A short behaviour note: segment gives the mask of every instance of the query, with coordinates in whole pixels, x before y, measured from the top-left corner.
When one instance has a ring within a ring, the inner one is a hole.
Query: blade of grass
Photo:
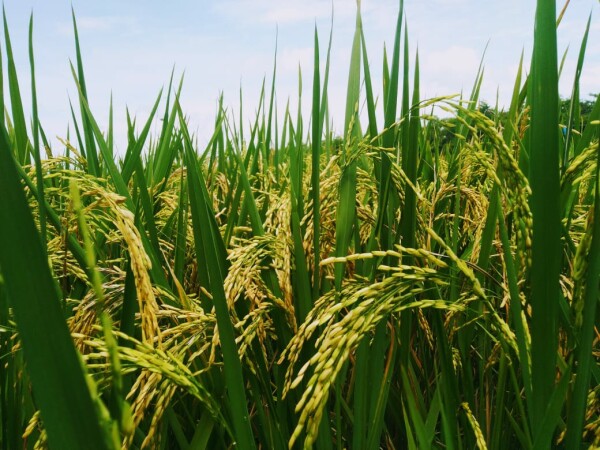
[[[419,98],[420,94],[419,83],[419,60],[417,51],[415,66],[412,105],[410,112],[410,121],[406,123],[407,135],[407,141],[402,143],[407,147],[403,154],[402,167],[406,175],[414,187],[417,186],[417,167],[419,156],[419,144],[418,140],[420,128],[419,117]],[[417,214],[416,193],[410,186],[406,186],[405,193],[405,199],[400,222],[401,238],[402,245],[408,248],[416,248],[416,224]]]
[[[350,68],[347,91],[344,134],[345,144],[344,164],[339,187],[339,203],[336,222],[336,257],[346,256],[351,242],[356,215],[356,161],[349,160],[351,149],[356,147],[360,137],[358,133],[358,108],[360,85],[360,31],[362,24],[360,10],[360,0],[357,4],[356,27],[352,47]],[[335,284],[337,291],[341,290],[342,279],[344,274],[345,263],[337,263],[335,269]]]
[[[162,88],[159,93],[149,116],[139,136],[131,150],[127,152],[124,159],[124,163],[122,171],[122,176],[125,182],[128,182],[134,171],[137,159],[141,158],[141,153],[148,136],[148,135],[162,96]]]
[[[211,415],[207,413],[203,413],[194,432],[194,434],[187,450],[203,450],[207,448],[211,434],[213,430],[215,424],[213,419]]]
[[[86,159],[86,164],[90,165],[87,161],[85,146],[83,140],[77,119],[75,113],[71,100],[69,98],[69,104],[71,116],[73,123],[73,128],[74,128],[80,153],[83,158]],[[71,150],[68,146],[67,149],[67,155],[69,155]],[[70,140],[67,141],[70,142]],[[89,168],[88,171],[89,173]]]
[[[560,415],[566,395],[571,377],[570,370],[568,369],[561,376],[560,380],[553,391],[551,396],[548,400],[548,405],[534,440],[532,450],[542,450],[550,448],[549,444],[552,440],[556,426],[561,419]]]
[[[182,76],[176,93],[174,102],[166,124],[162,132],[160,140],[160,144],[156,151],[154,167],[150,184],[152,186],[165,181],[176,155],[176,147],[172,144],[175,122],[177,118],[177,107],[183,85],[184,78]]]
[[[108,123],[107,142],[107,146],[110,154],[114,156],[114,133],[113,128],[114,130],[113,117],[113,102],[112,91],[110,97],[109,116]]]
[[[596,313],[599,293],[600,265],[600,176],[596,168],[595,196],[593,211],[591,244],[588,251],[587,272],[585,278],[585,291],[581,314],[582,322],[578,338],[576,376],[568,412],[566,439],[567,448],[580,448],[581,444],[582,431],[587,405],[587,398],[591,375],[591,369],[595,362],[593,354],[594,329],[596,325]],[[600,151],[597,160],[597,164],[600,164]]]
[[[367,438],[367,448],[376,450],[380,448],[382,431],[385,425],[384,420],[385,411],[388,404],[390,390],[394,373],[394,368],[398,346],[396,345],[394,335],[388,336],[384,334],[380,340],[383,345],[389,345],[385,359],[385,366],[380,370],[384,373],[379,377],[382,381],[379,386],[372,395],[371,416],[369,423],[369,430]]]
[[[568,121],[566,125],[566,134],[563,152],[562,171],[566,170],[570,150],[571,142],[573,139],[576,147],[578,138],[573,135],[573,128],[576,124],[579,126],[578,120],[574,120],[578,117],[580,91],[579,86],[586,50],[590,27],[592,17],[590,13],[580,48],[573,84],[570,103]]]
[[[367,111],[369,120],[369,124],[368,128],[370,137],[374,138],[378,135],[377,126],[376,110],[369,64],[366,45],[366,42],[363,29],[361,27],[361,44],[363,64],[363,69],[365,85],[365,91],[367,103]]]
[[[198,166],[195,155],[188,140],[186,144],[185,157],[188,173],[188,188],[196,247],[197,255],[204,258],[197,263],[208,265],[208,271],[210,288],[216,313],[224,365],[224,371],[227,388],[227,400],[232,418],[236,444],[242,450],[256,448],[250,422],[241,363],[239,357],[232,323],[230,318],[223,284],[227,269],[225,248],[208,199],[201,170]]]
[[[509,294],[511,299],[511,312],[513,320],[512,325],[515,331],[517,342],[522,377],[526,400],[530,409],[532,406],[532,392],[533,388],[531,379],[530,358],[528,340],[522,310],[521,302],[518,285],[518,277],[512,253],[506,225],[505,225],[502,207],[497,200],[499,211],[499,226],[505,265],[507,274]]]
[[[101,171],[93,131],[85,110],[84,101],[86,104],[89,102],[88,97],[80,46],[78,30],[74,9],[71,7],[76,53],[77,73],[76,77],[78,84],[80,103],[82,125],[85,142],[85,153],[87,160],[89,173],[96,176],[101,176]]]
[[[377,384],[382,381],[384,356],[382,349],[386,338],[386,327],[383,323],[377,328],[372,346],[366,341],[361,342],[357,350],[356,374],[354,399],[353,448],[364,448],[368,444],[377,446],[379,442],[381,429],[369,431],[373,419],[378,423],[377,412],[375,407],[379,394],[369,389],[371,383]],[[345,135],[347,140],[354,138],[354,142],[346,142],[346,147],[357,145],[358,133],[353,129],[349,129],[358,121],[357,106],[359,99],[360,77],[360,61],[363,36],[359,2],[357,13],[356,27],[353,48],[347,98]],[[352,162],[342,173],[340,203],[335,238],[340,227],[350,241],[352,227],[356,222],[356,162]],[[387,86],[385,108],[385,121],[386,129],[382,138],[384,147],[391,148],[395,140],[395,130],[390,127],[395,120],[397,97],[399,55],[399,41],[402,11],[402,5],[398,16],[391,86]],[[369,250],[375,246],[375,240],[380,237],[380,245],[385,247],[385,241],[389,244],[390,238],[387,230],[383,231],[383,224],[387,222],[387,198],[383,198],[387,193],[391,168],[391,162],[386,154],[382,154],[382,162],[380,168],[380,187],[379,208],[376,225],[370,237]],[[336,269],[336,289],[340,290],[344,268],[343,264],[337,264]],[[346,256],[349,243],[340,249],[336,240],[336,256]],[[364,267],[369,272],[375,266],[371,264]],[[340,233],[341,238],[347,238],[344,234]]]
[[[37,95],[33,46],[33,12],[30,17],[29,26],[29,56],[31,72],[32,111],[33,116],[32,120],[33,142],[33,153],[36,167],[37,195],[39,213],[38,215],[40,227],[40,236],[44,252],[47,253],[47,243],[46,220],[44,193],[44,183],[40,151],[39,132],[39,121],[38,112]]]
[[[277,68],[277,60],[278,38],[278,29],[276,33],[275,43],[275,47],[273,67],[270,96],[269,101],[269,109],[268,113],[267,126],[265,138],[265,146],[267,151],[270,152],[271,141],[273,115],[275,96],[275,87]]]
[[[101,427],[101,423],[87,385],[92,380],[87,380],[64,318],[57,290],[49,269],[31,213],[28,206],[10,150],[10,145],[3,125],[0,130],[0,188],[4,194],[0,198],[0,264],[10,302],[14,312],[29,374],[48,436],[49,443],[53,448],[70,449],[86,448],[107,450],[111,448],[110,441]],[[33,276],[36,282],[30,282]]]
[[[384,52],[384,129],[382,137],[382,146],[386,149],[395,148],[397,124],[395,126],[398,97],[401,35],[401,30],[403,14],[403,0],[400,0],[399,9],[397,18],[391,69],[390,73],[387,63],[387,57]],[[391,162],[387,154],[382,154],[378,186],[379,190],[379,199],[377,220],[367,249],[371,250],[375,248],[375,239],[380,239],[379,245],[383,248],[391,248],[388,232],[388,204],[391,188]],[[373,270],[372,264],[369,270]],[[387,247],[384,242],[388,242]]]
[[[3,13],[4,33],[6,46],[7,60],[7,72],[9,89],[11,104],[11,108],[16,148],[14,149],[17,157],[17,161],[22,165],[26,165],[30,162],[29,155],[30,151],[25,118],[16,69],[9,32],[5,8],[3,7]]]
[[[311,188],[310,192],[313,205],[313,246],[314,260],[313,264],[314,270],[313,276],[312,295],[313,302],[319,297],[320,285],[320,228],[320,170],[322,125],[321,116],[320,70],[318,32],[315,24],[314,39],[314,62],[313,85],[312,112],[312,157]]]
[[[561,233],[558,125],[558,88],[556,22],[556,0],[538,0],[536,13],[533,56],[531,70],[531,120],[529,153],[530,159],[531,210],[533,218],[532,259],[531,274],[531,302],[532,310],[531,333],[532,381],[532,400],[531,423],[534,435],[540,430],[548,404],[554,390],[557,347],[557,318],[560,288],[559,279],[562,253],[560,239]],[[550,446],[551,433],[542,437],[541,447],[546,448]]]

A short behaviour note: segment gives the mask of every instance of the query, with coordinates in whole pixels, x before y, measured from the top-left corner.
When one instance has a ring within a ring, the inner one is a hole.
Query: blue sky
[[[182,105],[202,143],[210,136],[219,92],[224,92],[226,104],[237,114],[240,84],[244,93],[244,113],[247,118],[256,109],[262,78],[271,76],[276,33],[278,29],[277,104],[281,113],[288,99],[294,111],[297,105],[298,65],[303,69],[303,108],[308,114],[312,79],[313,30],[316,22],[321,40],[321,53],[325,53],[331,18],[331,0],[230,0],[210,1],[106,0],[101,2],[80,0],[73,3],[78,22],[91,107],[101,125],[106,126],[110,95],[113,94],[117,148],[125,149],[125,106],[141,121],[145,119],[160,88],[167,84],[173,65],[178,77],[185,70]],[[484,61],[485,75],[481,98],[494,105],[498,93],[501,105],[508,102],[521,52],[525,51],[526,67],[529,63],[535,8],[535,0],[405,0],[412,65],[418,45],[421,67],[421,90],[423,98],[470,91],[485,45],[490,41]],[[30,103],[27,27],[30,12],[34,12],[34,39],[40,118],[49,137],[56,145],[56,136],[65,137],[70,118],[68,98],[76,99],[76,90],[70,73],[69,60],[74,60],[74,43],[71,22],[71,2],[55,0],[4,0],[24,101]],[[569,96],[579,47],[589,13],[593,11],[592,26],[581,85],[582,95],[600,91],[600,10],[598,0],[572,0],[559,30],[559,55],[569,48],[561,81],[561,95]],[[332,119],[335,129],[341,131],[355,12],[355,0],[333,0],[334,8],[332,58],[329,90]],[[380,91],[383,44],[393,42],[398,0],[362,0],[363,22],[375,86]]]

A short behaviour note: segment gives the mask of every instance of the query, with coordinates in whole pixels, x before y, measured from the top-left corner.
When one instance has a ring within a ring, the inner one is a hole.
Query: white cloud
[[[434,0],[436,4],[439,4],[445,6],[455,6],[468,4],[470,0]]]
[[[202,144],[210,137],[219,91],[224,91],[226,105],[237,115],[240,80],[243,85],[245,123],[257,108],[263,76],[269,91],[275,44],[275,24],[279,24],[277,94],[280,117],[289,97],[291,112],[295,114],[297,102],[298,64],[303,68],[303,112],[310,114],[313,54],[313,27],[316,19],[319,31],[322,69],[324,65],[332,0],[220,0],[199,8],[198,2],[182,1],[176,9],[166,2],[146,2],[144,9],[136,9],[137,2],[107,2],[79,2],[76,10],[91,105],[102,129],[106,129],[109,94],[114,93],[116,143],[123,149],[126,145],[125,104],[138,116],[138,124],[146,118],[159,88],[167,83],[172,65],[176,64],[176,79],[184,68],[186,75],[182,100],[192,130],[197,130]],[[418,44],[421,63],[421,94],[422,98],[463,92],[469,95],[486,42],[491,39],[485,60],[486,70],[480,97],[494,104],[498,86],[501,104],[506,106],[510,99],[521,49],[525,48],[524,71],[529,68],[535,2],[508,0],[501,2],[469,0],[405,0],[405,6],[409,32],[411,84],[415,50]],[[66,91],[77,99],[67,60],[73,57],[72,27],[68,5],[50,7],[42,0],[19,0],[18,5],[40,2],[36,8],[36,56],[40,112],[47,134],[64,136],[67,123],[71,120]],[[347,79],[357,0],[334,0],[334,23],[329,85],[330,109],[336,131],[343,130]],[[382,49],[384,40],[391,57],[399,0],[362,0],[363,22],[375,95],[381,95]],[[590,6],[597,18],[598,4],[596,0],[573,1],[559,32],[559,49],[571,44],[563,80],[567,93]],[[599,22],[593,19],[581,83],[583,95],[598,91],[600,45],[598,40]],[[15,29],[14,43],[25,102],[28,70],[25,25]],[[31,9],[22,7],[21,15],[15,14],[14,22],[26,24]]]
[[[105,32],[112,31],[117,29],[132,32],[139,30],[139,22],[133,17],[109,16],[76,16],[77,26],[79,32]],[[72,35],[73,31],[73,26],[71,22],[62,22],[58,25],[57,30],[61,35]]]
[[[440,77],[440,79],[457,78],[464,80],[468,80],[475,76],[480,63],[481,57],[480,53],[470,47],[454,45],[441,50],[431,51],[424,55],[421,54],[423,73],[427,73],[431,76],[434,75]]]
[[[77,20],[78,26],[81,30],[94,31],[103,31],[110,30],[116,27],[126,25],[131,25],[132,19],[125,18],[119,17],[82,17]]]
[[[313,65],[314,51],[312,47],[306,47],[302,48],[285,48],[278,56],[278,68],[284,73],[297,73],[299,64],[303,70],[305,70]]]
[[[580,80],[580,91],[583,97],[587,97],[590,93],[600,93],[600,83],[597,81],[600,80],[600,64],[595,64],[584,67]]]
[[[306,0],[301,2],[290,0],[225,0],[217,3],[213,9],[220,14],[253,23],[288,24],[330,18],[332,13],[332,0]],[[335,0],[334,5],[334,17],[343,17],[354,14],[356,10],[355,2],[351,0]]]

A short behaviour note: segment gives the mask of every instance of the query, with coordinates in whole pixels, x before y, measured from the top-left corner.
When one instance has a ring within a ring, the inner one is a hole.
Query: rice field
[[[600,448],[600,336],[599,332],[600,244],[599,105],[598,96],[585,112],[578,92],[590,25],[582,33],[577,72],[573,76],[573,97],[560,108],[557,43],[561,15],[554,0],[538,0],[532,62],[521,61],[509,108],[483,108],[478,96],[484,73],[480,69],[468,97],[421,98],[419,60],[410,58],[401,2],[394,41],[384,59],[383,80],[372,79],[358,7],[348,78],[344,129],[334,133],[330,127],[327,88],[331,52],[315,30],[310,118],[288,108],[282,122],[274,115],[275,77],[264,89],[250,130],[221,104],[210,141],[202,143],[192,132],[180,105],[181,83],[175,78],[157,96],[150,117],[127,117],[128,141],[124,155],[115,153],[112,113],[107,130],[100,128],[89,106],[75,15],[73,21],[77,57],[71,69],[79,97],[73,101],[73,131],[63,139],[64,150],[50,149],[46,136],[58,130],[46,130],[38,119],[35,62],[30,22],[31,86],[19,85],[6,20],[3,46],[7,84],[0,87],[0,98],[6,112],[0,124],[0,450],[231,449],[497,449]],[[32,117],[25,117],[21,89],[32,89]],[[383,85],[383,98],[375,98],[373,84]],[[162,129],[154,135],[151,125],[161,117]],[[431,113],[433,107],[449,116],[442,119]]]

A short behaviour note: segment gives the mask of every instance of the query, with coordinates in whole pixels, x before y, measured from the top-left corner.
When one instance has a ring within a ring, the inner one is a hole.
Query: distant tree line
[[[579,106],[580,122],[578,127],[575,123],[574,128],[581,130],[587,125],[589,116],[595,104],[599,94],[590,94],[590,99],[579,99]],[[501,121],[505,119],[506,115],[505,111],[496,112],[496,108],[492,106],[484,100],[479,102],[478,110],[488,117],[493,120],[497,118]],[[566,124],[568,121],[571,105],[571,98],[560,99],[560,110],[559,123]]]
[[[453,143],[455,138],[454,135],[458,122],[456,118],[441,119],[433,128],[432,133],[432,137],[436,138],[440,147]],[[587,125],[590,115],[597,100],[599,94],[590,94],[589,99],[580,99],[579,104],[579,123],[574,123],[573,128],[581,132]],[[503,110],[498,111],[495,107],[491,105],[484,100],[479,102],[478,111],[487,117],[501,124],[505,122],[507,116],[507,112]],[[568,124],[571,105],[571,98],[560,99],[559,123],[564,127]]]

